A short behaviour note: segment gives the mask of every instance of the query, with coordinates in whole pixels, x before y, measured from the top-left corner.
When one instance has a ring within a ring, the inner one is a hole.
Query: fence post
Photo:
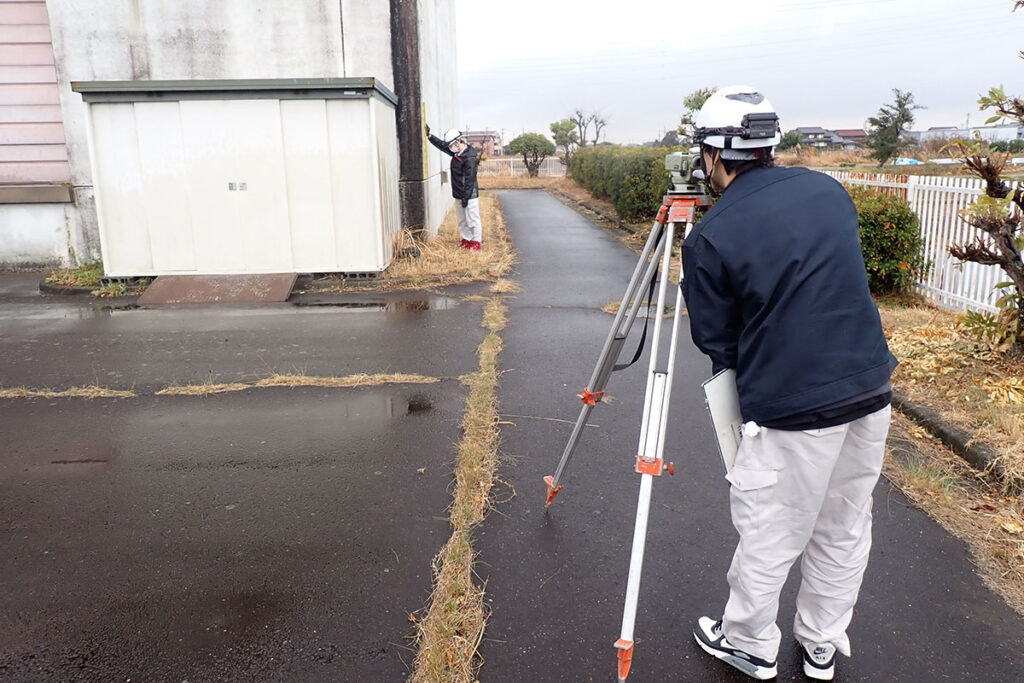
[[[907,175],[907,192],[906,199],[911,208],[917,212],[916,205],[915,206],[917,192],[916,192],[920,177],[916,175]]]

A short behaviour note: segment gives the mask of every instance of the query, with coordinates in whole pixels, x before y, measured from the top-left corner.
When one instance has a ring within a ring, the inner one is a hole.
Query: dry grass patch
[[[418,257],[407,255],[396,258],[383,277],[385,288],[418,288],[442,286],[480,281],[496,281],[509,272],[514,262],[514,254],[505,227],[505,223],[497,196],[485,192],[480,195],[480,208],[482,224],[482,248],[478,251],[471,251],[459,248],[460,239],[454,208],[447,215],[435,236],[416,241],[415,247],[420,252]],[[405,236],[406,241],[412,242],[412,238]]]
[[[394,246],[396,257],[380,279],[363,282],[330,276],[313,282],[310,288],[322,292],[346,292],[409,289],[424,289],[483,281],[497,281],[511,269],[515,259],[497,196],[484,191],[480,195],[480,209],[482,225],[482,247],[478,252],[459,248],[460,239],[454,207],[444,219],[435,236],[415,237],[404,231],[395,239]]]
[[[342,377],[332,376],[313,376],[293,374],[289,375],[275,374],[251,383],[240,382],[217,384],[212,383],[166,387],[156,392],[155,395],[176,395],[197,396],[238,391],[254,388],[277,387],[319,387],[342,388],[372,386],[395,383],[402,384],[423,384],[440,382],[440,378],[423,376],[417,374],[387,373],[371,374],[360,373]]]
[[[50,398],[131,398],[136,397],[136,393],[129,391],[115,390],[95,385],[81,386],[57,391],[49,389],[33,389],[24,387],[4,389],[0,389],[0,398],[33,398],[37,397]]]
[[[980,477],[957,456],[945,448],[921,428],[899,413],[894,412],[885,475],[917,505],[949,531],[968,545],[974,562],[987,585],[1001,595],[1015,610],[1024,615],[1024,503],[1019,495],[1010,495]],[[900,442],[908,440],[914,444],[909,452]]]
[[[322,377],[302,375],[286,375],[276,374],[257,381],[251,386],[260,387],[325,387],[340,388],[374,386],[393,383],[410,384],[424,384],[440,382],[439,378],[414,374],[392,373],[368,374],[360,373],[342,377]]]
[[[100,286],[100,280],[104,275],[103,263],[98,261],[75,268],[52,270],[49,276],[45,277],[45,282],[52,285],[66,287],[96,287]]]
[[[979,440],[992,446],[999,456],[999,466],[1009,481],[1024,481],[1024,362],[992,352],[962,335],[957,327],[957,314],[929,306],[905,307],[881,306],[880,311],[891,349],[900,361],[892,380],[894,388],[913,401],[935,409],[949,422],[976,435]]]
[[[957,327],[958,314],[922,303],[915,304],[880,302],[880,312],[890,347],[901,362],[892,378],[893,387],[913,401],[936,410],[947,421],[977,436],[999,454],[999,464],[1007,482],[1024,481],[1024,394],[1021,390],[1024,362],[996,354],[965,337]],[[1019,489],[978,472],[905,416],[894,413],[886,475],[920,507],[968,545],[984,581],[1024,615],[1024,506]],[[902,447],[901,439],[911,441],[913,448]]]
[[[656,306],[657,300],[650,302],[645,300],[641,302],[641,307],[636,317],[640,318],[651,317],[651,309]],[[614,315],[617,314],[621,306],[621,301],[611,301],[603,306],[600,311]],[[663,314],[663,318],[671,318],[674,316],[675,306],[668,302]],[[674,302],[674,296],[669,300]]]
[[[427,614],[417,625],[418,650],[411,678],[413,682],[474,682],[481,663],[477,656],[488,614],[484,601],[484,589],[474,581],[475,552],[472,546],[472,531],[483,519],[488,508],[497,464],[498,425],[497,388],[498,377],[497,360],[503,346],[499,333],[506,323],[505,307],[496,296],[485,308],[483,324],[490,331],[478,349],[480,370],[463,378],[469,389],[462,425],[463,433],[455,465],[455,486],[450,514],[452,535],[433,563],[434,585]]]
[[[513,177],[496,175],[479,175],[478,180],[479,187],[483,190],[544,189],[558,189],[571,194],[582,192],[588,199],[592,199],[591,195],[569,177],[563,176],[543,176],[532,178],[525,176],[517,176]]]
[[[198,396],[221,393],[240,391],[251,388],[251,385],[244,383],[223,383],[219,384],[210,383],[206,384],[169,386],[154,393],[158,396],[170,395],[191,396]]]
[[[865,150],[833,150],[809,148],[803,148],[798,151],[796,150],[779,153],[775,155],[776,164],[786,166],[823,167],[833,166],[837,167],[843,164],[867,164],[877,168],[877,162],[869,158]]]
[[[490,288],[490,292],[493,294],[509,294],[521,292],[521,288],[518,283],[512,280],[502,278],[496,281]]]
[[[500,190],[523,189],[545,189],[553,184],[556,179],[552,177],[541,177],[531,178],[527,176],[506,176],[491,174],[480,174],[478,177],[478,185],[481,190]]]

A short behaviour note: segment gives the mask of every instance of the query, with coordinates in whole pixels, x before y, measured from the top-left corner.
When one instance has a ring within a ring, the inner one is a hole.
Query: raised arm
[[[440,150],[450,156],[454,156],[454,154],[442,140],[431,134],[429,125],[426,126],[427,137],[430,143],[432,144]]]

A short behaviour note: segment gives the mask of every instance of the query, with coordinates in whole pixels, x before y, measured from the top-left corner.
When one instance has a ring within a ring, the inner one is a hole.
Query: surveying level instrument
[[[643,292],[648,292],[646,319],[655,318],[637,454],[634,463],[635,472],[642,474],[620,637],[615,643],[618,653],[618,681],[625,681],[631,666],[634,641],[633,637],[653,479],[666,471],[674,475],[674,464],[665,462],[663,457],[676,349],[683,302],[681,290],[677,288],[669,349],[667,355],[661,353],[661,328],[664,315],[673,241],[677,226],[682,226],[682,238],[688,234],[693,225],[697,208],[711,205],[700,166],[699,151],[695,147],[688,152],[675,152],[666,156],[665,167],[670,173],[670,186],[630,279],[590,380],[579,395],[583,405],[554,475],[544,477],[547,487],[546,509],[563,488],[562,479],[575,450],[590,413],[603,396],[612,372],[629,366],[638,358],[643,346],[643,338],[632,362],[618,366],[616,362],[643,303]],[[658,287],[657,303],[652,311],[650,299],[656,283]]]

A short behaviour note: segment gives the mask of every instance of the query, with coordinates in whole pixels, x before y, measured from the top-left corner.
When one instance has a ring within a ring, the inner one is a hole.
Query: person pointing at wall
[[[461,239],[460,249],[481,250],[482,228],[479,206],[477,179],[478,155],[476,149],[466,143],[463,133],[455,129],[448,130],[442,139],[430,134],[430,126],[425,127],[430,142],[443,152],[452,157],[450,168],[452,195],[457,200],[456,212]]]

